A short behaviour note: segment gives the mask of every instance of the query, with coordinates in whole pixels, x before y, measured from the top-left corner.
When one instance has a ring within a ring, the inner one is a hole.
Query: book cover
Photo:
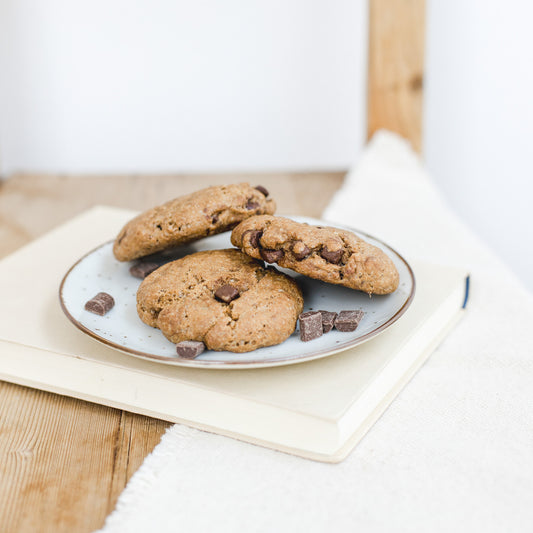
[[[131,211],[97,206],[0,261],[0,292],[3,304],[0,314],[0,379],[185,424],[317,460],[333,462],[342,460],[362,437],[438,344],[461,315],[464,305],[466,272],[460,269],[412,262],[417,281],[417,294],[411,306],[401,319],[375,338],[350,350],[310,362],[280,367],[249,370],[211,370],[177,367],[139,359],[111,349],[86,336],[71,325],[60,309],[57,291],[64,273],[83,254],[114,236],[123,224],[135,214]]]

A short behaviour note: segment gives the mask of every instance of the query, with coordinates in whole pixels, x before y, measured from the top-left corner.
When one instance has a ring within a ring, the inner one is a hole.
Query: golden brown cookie
[[[294,331],[297,319],[303,308],[303,298],[300,290],[294,280],[272,268],[265,268],[262,264],[236,249],[198,252],[162,266],[144,279],[137,292],[137,311],[142,321],[151,326],[159,328],[170,341],[177,343],[184,341],[201,341],[211,350],[226,350],[234,352],[248,352],[261,347],[279,344],[288,338]]]
[[[253,215],[274,213],[276,207],[274,201],[268,197],[268,191],[260,186],[255,188],[246,183],[210,187],[185,196],[179,197],[164,204],[153,208],[139,215],[127,223],[116,238],[113,249],[114,256],[120,261],[128,261],[152,254],[173,247],[194,241],[207,236],[230,230],[243,220]]]
[[[265,215],[251,217],[238,225],[232,232],[231,242],[251,257],[264,260],[269,263],[274,263],[312,278],[366,292],[370,294],[388,294],[397,289],[399,282],[399,274],[391,259],[380,249],[366,242],[349,231],[332,227],[316,226],[296,222],[287,218]]]

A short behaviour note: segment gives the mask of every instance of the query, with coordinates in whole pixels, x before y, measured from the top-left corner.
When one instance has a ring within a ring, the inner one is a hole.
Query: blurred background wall
[[[444,2],[429,0],[428,7],[426,46],[426,73],[424,122],[424,156],[428,167],[443,192],[458,213],[502,256],[529,288],[533,290],[533,99],[533,3],[523,0],[455,0]]]
[[[0,73],[5,84],[1,142],[3,171],[88,172],[146,172],[196,170],[347,168],[364,141],[366,49],[367,33],[366,3],[361,0],[335,0],[334,4],[317,0],[73,0],[1,0],[0,32],[10,56]]]
[[[125,173],[199,171],[345,169],[355,163],[365,140],[365,109],[368,6],[366,0],[272,0],[268,1],[218,0],[106,0],[0,0],[0,171],[7,176],[17,172],[82,173]],[[533,33],[530,29],[533,5],[527,1],[427,0],[424,137],[424,159],[436,182],[455,209],[510,265],[533,290],[533,211],[529,205],[533,196],[533,166],[530,145],[533,138]]]

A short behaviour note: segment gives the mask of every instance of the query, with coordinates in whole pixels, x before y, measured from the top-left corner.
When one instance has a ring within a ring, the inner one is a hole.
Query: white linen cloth
[[[407,143],[392,133],[381,132],[376,135],[323,216],[328,220],[356,227],[382,238],[408,258],[421,258],[440,263],[467,265],[471,272],[471,288],[467,314],[348,457],[340,465],[321,464],[179,425],[170,428],[130,481],[101,532],[127,532],[324,532],[380,531],[441,532],[511,532],[533,530],[533,299],[507,267],[450,212]]]

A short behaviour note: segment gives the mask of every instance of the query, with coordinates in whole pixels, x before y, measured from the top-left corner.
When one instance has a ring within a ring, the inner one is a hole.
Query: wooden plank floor
[[[162,421],[0,381],[0,533],[21,532],[90,532],[101,527],[106,517],[114,508],[117,498],[131,476],[159,441],[169,424]],[[319,216],[341,184],[344,176],[342,172],[320,173],[257,174],[243,176],[215,175],[82,177],[20,175],[0,184],[0,258],[96,203],[136,209],[145,209],[174,197],[209,185],[245,181],[264,185],[278,202],[278,213]]]

